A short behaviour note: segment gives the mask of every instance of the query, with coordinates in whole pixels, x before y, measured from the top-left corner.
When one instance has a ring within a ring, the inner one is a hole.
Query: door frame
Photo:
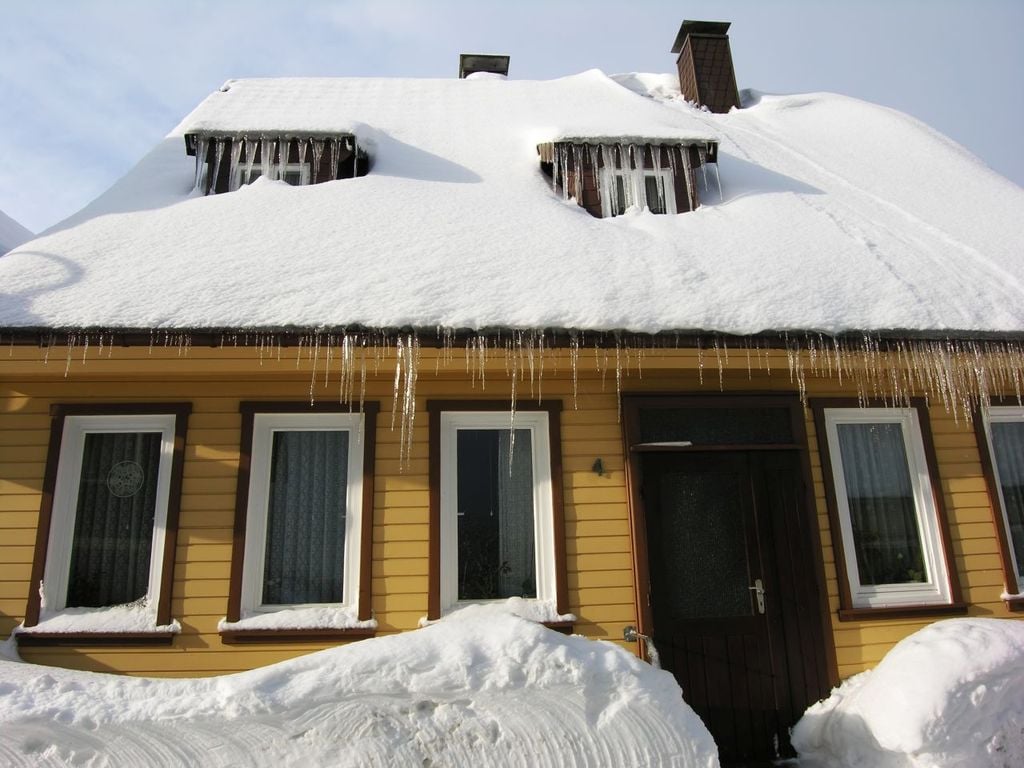
[[[816,695],[808,704],[828,694],[829,690],[839,683],[837,659],[827,594],[827,587],[809,451],[804,409],[796,393],[693,394],[687,393],[622,393],[622,429],[626,487],[632,549],[637,627],[639,634],[654,636],[653,610],[650,601],[650,577],[645,506],[642,497],[643,477],[640,458],[646,452],[663,451],[676,453],[726,451],[784,451],[796,453],[804,491],[803,503],[799,505],[798,518],[788,521],[793,527],[794,540],[791,545],[805,556],[804,576],[812,576],[807,585],[807,608],[817,604],[816,631],[803,643],[808,665],[820,684],[807,696]],[[632,447],[639,443],[639,410],[644,407],[682,409],[753,408],[788,409],[794,442],[782,444],[729,444],[685,447],[679,446],[649,447],[639,452]],[[648,659],[646,648],[641,646],[641,658]]]

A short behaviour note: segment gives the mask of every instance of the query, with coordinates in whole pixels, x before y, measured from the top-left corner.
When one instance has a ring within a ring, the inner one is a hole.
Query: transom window
[[[823,419],[828,456],[853,607],[879,607],[951,602],[951,591],[939,526],[938,511],[932,489],[917,410],[890,408],[824,408]]]
[[[1007,584],[1008,591],[1024,594],[1024,407],[993,406],[989,409],[985,423],[989,454],[992,462],[998,517],[1006,536]]]
[[[363,456],[360,439],[362,415],[346,413],[256,413],[253,418],[244,561],[241,596],[241,613],[276,611],[287,607],[325,605],[354,607],[358,599],[360,550],[362,526],[362,478]]]

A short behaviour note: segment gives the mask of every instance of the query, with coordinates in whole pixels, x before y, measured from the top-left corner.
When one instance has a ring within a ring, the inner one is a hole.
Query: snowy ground
[[[415,632],[357,643],[241,674],[194,680],[155,680],[54,669],[5,660],[0,645],[0,766],[266,766],[571,766],[718,766],[717,751],[703,724],[683,702],[674,679],[612,644],[559,635],[529,620],[472,609]],[[792,734],[804,768],[1018,768],[1024,764],[1024,622],[988,619],[959,619],[935,623],[898,644],[875,670],[856,675],[807,712]]]
[[[711,768],[718,765],[717,750],[703,724],[683,702],[673,676],[652,668],[613,644],[563,636],[520,618],[471,611],[417,631],[356,643],[246,673],[198,680],[154,680],[52,669],[0,659],[0,766],[259,766],[263,765],[398,766],[688,766]]]

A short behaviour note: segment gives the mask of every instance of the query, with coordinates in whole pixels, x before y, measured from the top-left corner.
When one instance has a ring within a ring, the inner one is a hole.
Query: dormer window
[[[187,153],[196,157],[195,187],[207,195],[233,191],[262,177],[283,181],[294,187],[366,175],[369,169],[369,157],[354,135],[301,137],[285,136],[212,136],[200,134],[190,134],[185,136]]]
[[[717,146],[714,142],[686,143],[630,143],[596,142],[580,139],[574,139],[538,145],[542,170],[551,180],[553,188],[567,200],[572,199],[594,216],[604,218],[618,216],[633,208],[644,209],[656,214],[675,214],[693,210],[700,205],[699,190],[707,188],[706,163],[714,163],[717,158]]]

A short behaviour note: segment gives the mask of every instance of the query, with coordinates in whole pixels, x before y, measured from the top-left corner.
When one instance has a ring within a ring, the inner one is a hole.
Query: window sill
[[[14,636],[19,647],[47,646],[170,646],[177,633],[173,632],[43,632],[21,631]]]
[[[945,604],[934,604],[895,606],[891,606],[875,608],[867,607],[840,609],[838,615],[840,621],[856,621],[876,619],[887,619],[910,618],[929,616],[967,615],[968,608],[967,604],[962,602]]]
[[[1004,600],[1008,610],[1017,613],[1024,612],[1024,597],[1012,597]]]
[[[291,628],[287,629],[273,629],[223,630],[219,632],[223,644],[241,644],[267,642],[322,642],[334,640],[359,639],[374,637],[377,629],[371,628],[350,628],[346,629],[334,628]]]
[[[569,635],[573,634],[574,625],[574,621],[546,621],[541,623],[546,627],[562,634]],[[1023,606],[1021,610],[1024,610]]]

